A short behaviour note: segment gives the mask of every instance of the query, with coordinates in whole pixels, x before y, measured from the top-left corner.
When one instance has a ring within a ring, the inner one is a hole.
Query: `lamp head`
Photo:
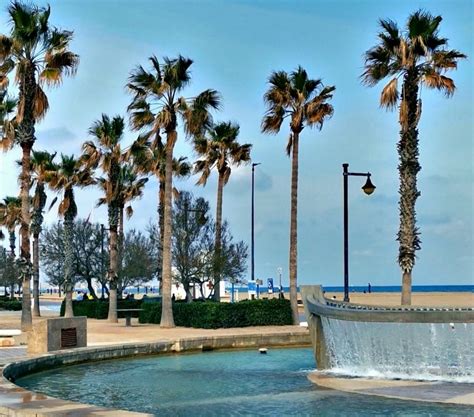
[[[376,187],[373,183],[372,183],[370,178],[371,174],[368,174],[366,183],[364,185],[362,188],[362,189],[366,195],[370,195],[375,191]]]

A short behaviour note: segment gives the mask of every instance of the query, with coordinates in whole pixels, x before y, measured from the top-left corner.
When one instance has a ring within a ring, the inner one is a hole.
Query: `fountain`
[[[386,307],[379,307],[341,302],[324,298],[321,286],[302,286],[302,294],[318,369],[333,374],[350,376],[424,380],[431,381],[474,382],[474,355],[472,349],[474,341],[474,308]]]

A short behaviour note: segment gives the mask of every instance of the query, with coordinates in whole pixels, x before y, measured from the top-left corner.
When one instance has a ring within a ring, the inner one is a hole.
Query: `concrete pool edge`
[[[321,371],[315,371],[308,374],[308,379],[313,383],[321,387],[350,393],[383,397],[407,401],[417,401],[444,404],[474,406],[474,384],[466,384],[444,383],[429,381],[420,381],[400,380],[378,379],[355,377],[342,377],[331,375]],[[471,392],[457,392],[460,386],[469,386]]]
[[[309,332],[291,331],[265,334],[227,335],[183,338],[153,342],[116,344],[97,347],[90,347],[67,350],[41,355],[5,365],[1,370],[0,387],[0,417],[57,417],[63,415],[82,415],[129,417],[152,416],[148,414],[118,410],[58,399],[26,390],[14,384],[15,380],[28,374],[51,368],[89,362],[130,357],[171,353],[240,348],[310,346]]]

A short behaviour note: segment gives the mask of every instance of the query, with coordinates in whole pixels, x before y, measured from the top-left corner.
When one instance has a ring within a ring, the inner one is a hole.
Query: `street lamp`
[[[255,279],[255,274],[254,251],[254,193],[254,187],[255,179],[254,181],[255,171],[255,167],[261,164],[262,163],[252,163],[252,175],[251,198],[251,280],[254,281]]]
[[[363,173],[348,172],[349,163],[342,164],[343,168],[343,189],[344,211],[343,218],[344,216],[344,301],[349,303],[349,281],[348,258],[348,176],[360,176],[367,177],[367,181],[362,188],[365,194],[370,195],[373,193],[376,187],[372,183],[370,178],[371,172]]]
[[[277,271],[279,275],[279,297],[280,299],[284,298],[284,293],[282,287],[282,271],[283,271],[282,267],[278,267],[277,270]]]
[[[189,208],[188,205],[188,200],[184,200],[184,206],[185,228],[185,234],[186,250],[189,254],[189,249],[190,243],[189,245],[188,226],[188,213],[190,212],[194,213],[198,213],[202,216],[199,219],[199,223],[205,224],[207,222],[207,218],[205,216],[206,211],[202,209],[197,209]],[[197,283],[193,282],[193,299],[196,299],[196,284]],[[202,298],[203,294],[201,294]]]

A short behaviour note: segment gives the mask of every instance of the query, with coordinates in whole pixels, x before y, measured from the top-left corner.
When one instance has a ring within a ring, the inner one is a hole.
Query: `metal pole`
[[[344,231],[344,301],[349,303],[349,283],[348,260],[348,170],[349,164],[344,162],[343,167],[343,189],[344,211],[343,215]]]
[[[254,180],[255,168],[256,164],[252,162],[252,172],[251,193],[251,280],[254,281],[255,277],[254,251]]]

